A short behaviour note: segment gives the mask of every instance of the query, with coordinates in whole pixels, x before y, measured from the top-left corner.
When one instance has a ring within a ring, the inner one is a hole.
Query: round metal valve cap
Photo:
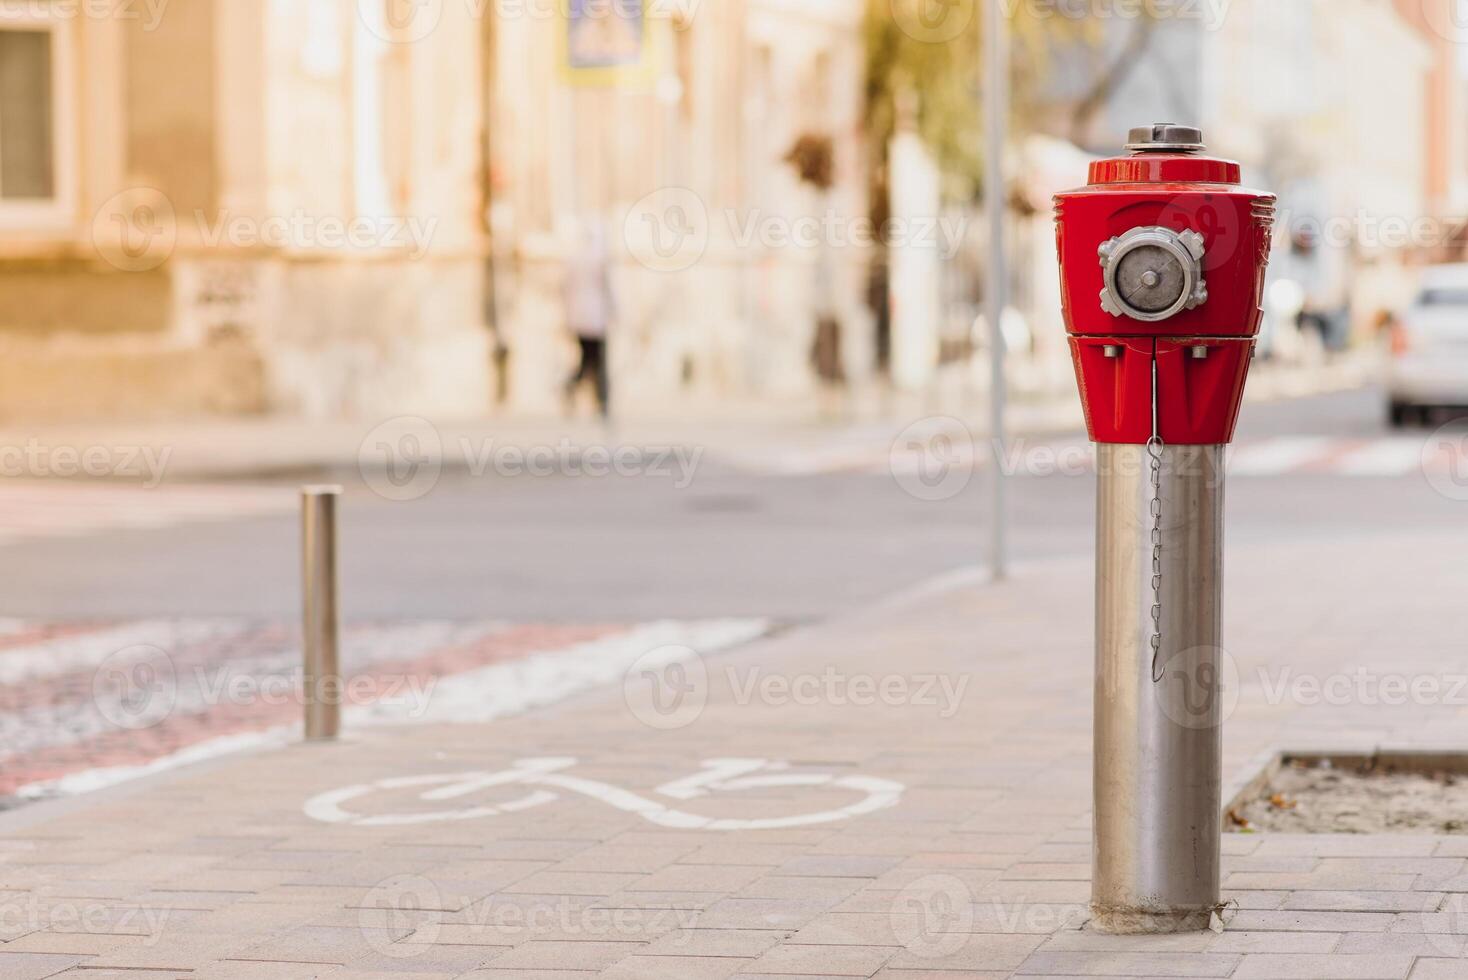
[[[1156,152],[1197,153],[1205,149],[1201,130],[1195,127],[1166,123],[1158,123],[1131,129],[1125,149],[1132,152]]]
[[[1117,293],[1124,304],[1131,309],[1150,314],[1160,313],[1176,305],[1191,286],[1189,276],[1177,254],[1159,245],[1143,244],[1128,251],[1116,261],[1115,282]]]
[[[1100,297],[1102,308],[1114,316],[1126,316],[1146,322],[1162,321],[1207,301],[1207,289],[1203,274],[1204,239],[1199,233],[1189,230],[1179,232],[1165,227],[1141,226],[1102,243],[1098,252],[1103,270],[1104,288]]]

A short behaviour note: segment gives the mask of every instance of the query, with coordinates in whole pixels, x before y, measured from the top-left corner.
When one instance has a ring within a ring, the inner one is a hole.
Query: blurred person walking
[[[611,285],[610,264],[603,231],[595,220],[583,221],[581,237],[574,251],[567,260],[564,283],[564,298],[568,328],[576,335],[579,348],[579,365],[567,382],[566,395],[568,415],[574,411],[576,393],[581,384],[589,379],[593,382],[600,414],[605,420],[610,415],[610,389],[608,355],[608,333],[615,316],[615,301]]]

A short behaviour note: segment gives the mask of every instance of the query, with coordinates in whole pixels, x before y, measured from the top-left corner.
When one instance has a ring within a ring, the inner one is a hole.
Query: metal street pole
[[[338,486],[306,486],[302,490],[303,648],[303,687],[305,736],[307,740],[333,739],[339,734],[342,691],[338,653],[338,601],[336,567],[336,503],[343,489]]]
[[[982,31],[982,58],[986,73],[984,89],[986,136],[984,189],[989,227],[988,272],[984,291],[991,363],[990,420],[991,454],[991,514],[990,563],[993,580],[1003,580],[1007,575],[1007,487],[1003,466],[1006,440],[1005,419],[1006,400],[1005,347],[1001,323],[1007,291],[1004,224],[1005,210],[1005,188],[1003,154],[1008,119],[1009,89],[1008,30],[1002,0],[988,0],[986,7],[987,18]]]

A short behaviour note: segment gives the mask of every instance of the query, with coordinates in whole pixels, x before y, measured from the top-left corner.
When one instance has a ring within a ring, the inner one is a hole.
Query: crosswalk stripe
[[[1254,475],[1273,474],[1289,471],[1312,463],[1325,455],[1334,441],[1328,437],[1296,436],[1272,438],[1259,443],[1241,444],[1236,447],[1229,462],[1228,471],[1230,475]]]
[[[1337,462],[1333,471],[1343,475],[1376,476],[1402,476],[1419,469],[1422,464],[1422,443],[1417,440],[1401,438],[1378,440],[1356,450]]]

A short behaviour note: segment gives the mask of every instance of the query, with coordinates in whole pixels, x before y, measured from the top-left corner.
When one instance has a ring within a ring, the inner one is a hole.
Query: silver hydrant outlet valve
[[[1168,319],[1185,310],[1194,309],[1207,301],[1208,293],[1203,271],[1205,244],[1203,236],[1192,229],[1179,232],[1161,226],[1145,226],[1132,229],[1101,244],[1098,251],[1104,274],[1104,287],[1101,293],[1101,307],[1115,317],[1127,317],[1146,322],[1156,322]]]

